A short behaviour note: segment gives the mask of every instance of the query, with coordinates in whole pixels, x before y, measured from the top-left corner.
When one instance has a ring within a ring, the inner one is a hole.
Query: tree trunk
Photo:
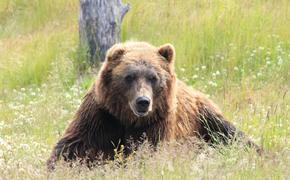
[[[79,30],[80,38],[80,43],[81,47],[87,49],[88,60],[90,65],[94,65],[98,64],[98,61],[104,61],[105,55],[107,50],[115,43],[120,41],[120,36],[121,26],[122,20],[124,16],[128,11],[130,7],[129,4],[124,4],[119,0],[80,0]]]

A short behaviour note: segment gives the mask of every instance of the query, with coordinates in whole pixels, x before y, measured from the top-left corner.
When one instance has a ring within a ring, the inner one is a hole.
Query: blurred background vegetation
[[[173,44],[177,50],[176,63],[176,69],[179,78],[185,81],[194,88],[201,90],[210,96],[221,108],[229,119],[253,138],[257,143],[278,154],[274,163],[271,159],[256,159],[251,163],[241,164],[235,168],[233,164],[228,162],[228,158],[208,159],[218,165],[198,164],[193,165],[203,172],[209,172],[208,167],[218,168],[220,164],[224,169],[220,172],[214,172],[218,175],[224,175],[232,171],[231,175],[236,176],[267,175],[271,177],[288,177],[289,158],[290,82],[290,2],[286,0],[222,0],[210,1],[188,0],[184,1],[178,0],[127,0],[131,5],[131,9],[125,17],[122,26],[122,41],[131,40],[138,40],[147,41],[157,46],[168,42]],[[83,76],[79,77],[79,67],[83,67],[85,62],[82,54],[79,50],[78,18],[79,2],[75,0],[0,0],[0,173],[6,177],[44,177],[45,167],[45,161],[48,156],[52,146],[62,133],[80,103],[81,98],[94,79],[94,70],[87,68]],[[150,167],[148,171],[144,171],[140,176],[150,178]],[[241,157],[237,155],[232,150],[231,157],[239,161]],[[185,172],[179,171],[176,175],[189,174],[186,168]],[[207,177],[205,173],[200,173],[200,177]],[[173,163],[173,167],[181,166]],[[156,177],[164,177],[157,173]],[[250,158],[252,154],[244,155]],[[160,167],[164,168],[161,162]]]

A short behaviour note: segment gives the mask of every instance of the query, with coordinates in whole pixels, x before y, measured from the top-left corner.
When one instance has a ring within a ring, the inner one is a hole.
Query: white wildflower
[[[212,81],[209,81],[208,84],[214,87],[217,87],[217,83]]]
[[[21,148],[26,150],[29,149],[29,145],[27,144],[20,144],[20,146]]]
[[[265,48],[261,46],[257,49],[262,50],[266,49]]]
[[[283,63],[283,58],[282,60],[281,56],[278,56],[278,65],[282,65]]]
[[[0,137],[0,145],[3,145],[7,143],[4,141],[5,140]]]
[[[185,68],[180,68],[180,70],[181,72],[185,72]]]
[[[193,75],[192,77],[193,79],[197,79],[198,77],[198,75]]]

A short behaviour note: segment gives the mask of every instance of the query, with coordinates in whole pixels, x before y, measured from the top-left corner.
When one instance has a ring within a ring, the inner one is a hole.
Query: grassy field
[[[146,144],[124,165],[120,156],[117,160],[91,170],[78,166],[73,168],[61,167],[48,178],[64,179],[186,179],[290,179],[290,14],[290,2],[286,0],[218,0],[212,1],[188,0],[184,1],[174,0],[127,0],[131,5],[131,9],[124,19],[122,30],[122,40],[142,40],[150,42],[157,46],[169,42],[175,46],[177,52],[176,67],[179,78],[185,81],[194,88],[198,89],[209,95],[221,108],[228,119],[245,132],[258,144],[262,145],[269,154],[261,157],[250,151],[244,152],[239,146],[212,148],[205,146],[202,150],[198,149],[191,142],[177,142],[159,145],[157,152],[152,152]],[[80,103],[82,97],[95,76],[89,73],[80,79],[77,77],[78,47],[78,0],[0,0],[0,179],[46,179],[48,176],[45,163],[54,144],[62,134]]]

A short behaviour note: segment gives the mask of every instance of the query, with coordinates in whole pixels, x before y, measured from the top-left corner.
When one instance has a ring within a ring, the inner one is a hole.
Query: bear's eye
[[[127,75],[125,76],[125,80],[128,84],[129,83],[133,82],[136,78],[136,76],[132,74]]]
[[[157,81],[157,77],[155,75],[151,75],[147,78],[150,82],[155,83]]]

